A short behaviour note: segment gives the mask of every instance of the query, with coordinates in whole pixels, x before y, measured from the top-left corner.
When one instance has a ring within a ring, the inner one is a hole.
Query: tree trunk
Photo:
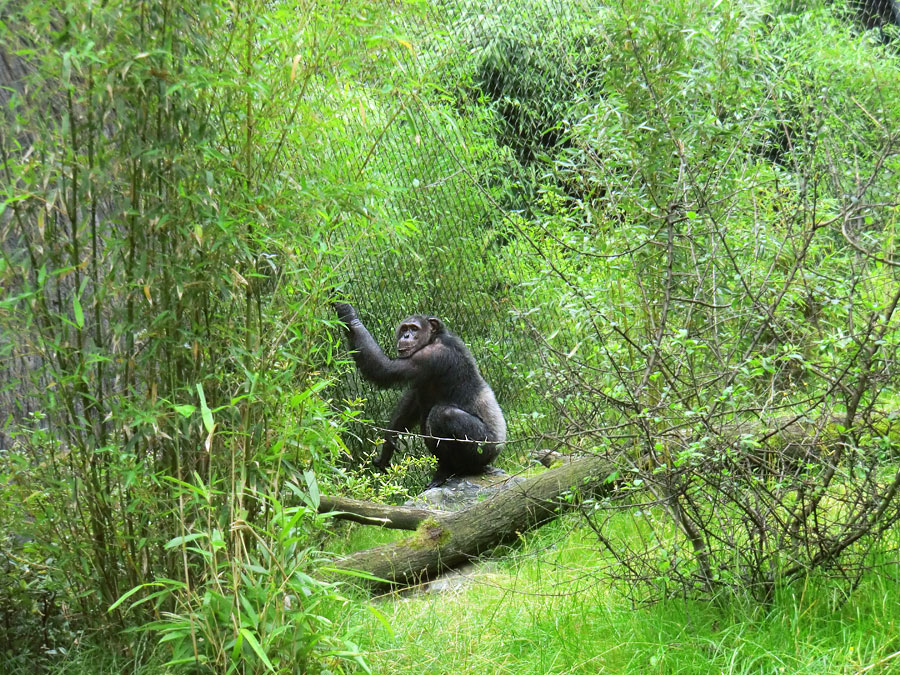
[[[335,567],[339,570],[363,571],[385,581],[370,583],[377,587],[386,584],[415,584],[458,566],[499,545],[516,539],[519,533],[529,530],[557,517],[560,513],[573,507],[577,501],[566,497],[576,490],[581,497],[601,494],[611,489],[614,482],[608,480],[615,470],[614,464],[607,459],[596,457],[585,457],[546,472],[502,491],[487,499],[459,512],[444,512],[404,507],[391,507],[353,500],[323,498],[319,511],[343,511],[343,517],[357,521],[407,529],[418,526],[415,534],[403,541],[358,552],[337,561]]]

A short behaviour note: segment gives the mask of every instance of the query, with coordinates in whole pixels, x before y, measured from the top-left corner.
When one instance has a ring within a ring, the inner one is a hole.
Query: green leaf
[[[191,416],[196,410],[196,406],[188,404],[175,404],[173,406],[174,410],[184,417],[187,418]]]
[[[24,299],[29,298],[35,295],[34,293],[23,293],[12,297],[5,298],[2,300],[0,300],[0,307],[5,309],[9,308],[13,308],[18,302]]]
[[[349,569],[342,569],[330,566],[324,566],[319,569],[323,572],[328,572],[361,579],[378,582],[389,583],[387,580],[364,571]]]
[[[371,605],[366,605],[366,609],[376,617],[376,618],[383,626],[392,638],[394,637],[394,632],[390,623],[384,614],[377,609]]]
[[[165,544],[165,549],[170,549],[175,547],[198,539],[207,537],[207,534],[202,532],[198,532],[176,537]]]
[[[139,585],[126,592],[120,597],[108,608],[107,613],[112,612],[126,600],[130,597],[144,588],[158,586],[165,586],[165,584],[158,582],[151,582]]]
[[[248,627],[256,628],[259,624],[259,616],[255,609],[250,602],[249,599],[242,594],[239,594],[239,600],[241,605],[244,610],[244,614],[242,616],[246,617],[249,621]]]
[[[270,672],[275,672],[275,670],[256,638],[251,631],[246,628],[241,628],[240,633],[258,656],[266,666]]]
[[[63,55],[62,64],[62,68],[61,79],[64,85],[68,85],[70,81],[71,75],[71,53],[66,51]]]
[[[208,407],[203,388],[201,383],[197,383],[196,386],[200,402],[201,412],[204,425],[208,433],[212,433],[214,425],[211,409]]]
[[[310,470],[305,470],[303,475],[308,488],[310,505],[317,510],[320,503],[320,494],[314,472]]]
[[[73,305],[75,318],[75,322],[78,328],[81,329],[84,327],[84,316],[83,309],[77,294],[73,295]]]

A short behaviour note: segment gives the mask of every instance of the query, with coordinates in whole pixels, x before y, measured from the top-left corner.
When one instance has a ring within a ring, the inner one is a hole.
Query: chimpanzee
[[[347,328],[354,361],[365,378],[382,387],[405,383],[409,386],[393,414],[380,456],[374,463],[380,470],[387,468],[395,449],[398,432],[407,432],[418,424],[429,451],[437,457],[438,467],[428,487],[441,486],[451,475],[471,475],[481,473],[486,466],[497,457],[506,438],[506,422],[492,390],[482,377],[472,355],[460,338],[448,330],[439,318],[417,314],[404,319],[396,329],[397,359],[391,359],[385,354],[362,323],[352,305],[345,303],[333,303],[338,318]]]

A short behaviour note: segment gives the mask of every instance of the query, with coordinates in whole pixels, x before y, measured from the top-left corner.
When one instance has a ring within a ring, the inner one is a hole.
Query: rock
[[[540,450],[535,450],[530,453],[532,459],[549,468],[553,465],[559,462],[570,462],[574,460],[573,456],[564,454],[548,449],[538,449]]]
[[[495,467],[488,466],[483,474],[476,476],[454,476],[447,480],[443,485],[426,490],[414,499],[406,502],[405,506],[436,509],[447,511],[459,511],[500,491],[525,480],[522,476],[512,476]]]
[[[477,565],[470,563],[444,573],[437,578],[427,583],[421,588],[421,592],[438,594],[445,593],[458,593],[475,584],[480,580],[484,581],[490,578],[496,571],[496,564],[489,561],[479,561]]]

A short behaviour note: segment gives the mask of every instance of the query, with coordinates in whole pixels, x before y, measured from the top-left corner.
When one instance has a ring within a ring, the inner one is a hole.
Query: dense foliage
[[[326,605],[343,603],[335,588],[305,574],[314,566],[309,538],[317,526],[315,478],[302,470],[332,463],[343,447],[322,391],[334,369],[332,342],[322,315],[341,256],[331,216],[359,200],[360,188],[344,176],[339,159],[311,153],[319,145],[341,148],[340,128],[316,122],[330,111],[304,96],[322,59],[353,54],[354,46],[327,37],[353,16],[326,12],[286,30],[294,5],[202,3],[185,12],[179,3],[69,3],[66,7],[6,2],[0,40],[14,78],[4,91],[3,166],[2,350],[6,361],[2,520],[4,568],[13,583],[4,583],[2,648],[16,652],[26,670],[35,652],[71,647],[74,631],[140,624],[162,632],[176,662],[199,660],[218,672],[229,661],[285,667],[338,654],[353,658],[353,646],[319,627]]]
[[[534,447],[607,454],[620,468],[612,498],[583,504],[577,564],[595,584],[615,579],[636,602],[693,596],[777,602],[797,580],[834,578],[845,594],[898,562],[897,350],[900,82],[896,27],[835,4],[682,0],[557,3],[544,0],[411,2],[96,2],[73,0],[60,7],[23,0],[0,3],[0,288],[0,667],[21,672],[58,663],[79,644],[117,644],[123,663],[208,672],[346,672],[371,668],[357,636],[361,613],[386,626],[384,614],[327,574],[329,546],[344,546],[317,512],[320,489],[393,499],[425,475],[416,457],[382,480],[357,469],[372,452],[390,402],[348,375],[328,309],[336,296],[354,301],[379,339],[410,311],[433,311],[464,337],[506,409],[512,434],[505,465],[519,469]]]
[[[896,496],[900,481],[895,460],[897,305],[900,295],[894,254],[898,207],[898,62],[893,52],[835,18],[827,11],[674,3],[655,6],[627,5],[595,14],[589,6],[575,6],[564,24],[545,23],[550,17],[511,8],[500,35],[480,44],[484,61],[473,66],[471,105],[493,109],[497,141],[514,152],[512,180],[528,198],[516,212],[505,211],[515,233],[503,252],[531,284],[511,302],[544,337],[542,352],[555,411],[547,433],[576,449],[605,452],[620,462],[622,480],[632,487],[634,529],[623,534],[612,527],[617,504],[600,504],[592,520],[611,559],[610,574],[654,596],[731,587],[768,599],[777,585],[821,567],[855,584],[870,566],[884,533],[900,518]],[[533,98],[518,101],[512,93],[525,91]]]

